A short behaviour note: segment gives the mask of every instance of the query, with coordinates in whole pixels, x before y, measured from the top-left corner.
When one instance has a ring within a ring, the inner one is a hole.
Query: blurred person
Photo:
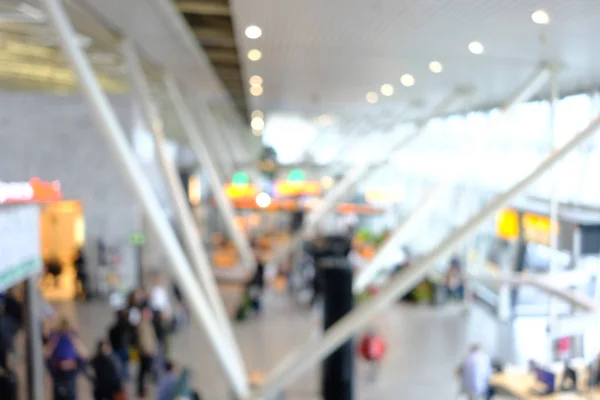
[[[131,342],[131,331],[126,310],[119,310],[116,315],[117,316],[116,320],[109,330],[109,340],[113,351],[120,361],[121,367],[122,379],[126,381],[129,379],[129,349]]]
[[[82,298],[88,299],[90,294],[88,289],[88,276],[86,268],[86,260],[83,248],[77,250],[74,258],[73,265],[75,267],[76,275],[76,281],[78,289],[78,296]]]
[[[166,281],[161,274],[156,274],[154,278],[154,283],[150,291],[149,304],[154,314],[153,318],[154,326],[159,345],[159,355],[164,358],[166,358],[168,351],[168,340],[172,325],[172,308],[169,296],[169,293],[166,286]]]
[[[94,395],[94,400],[113,400],[123,391],[123,387],[121,379],[122,374],[120,370],[120,362],[113,353],[110,343],[106,340],[100,340],[97,346],[97,351],[93,359],[91,360],[90,365],[93,371]]]
[[[260,312],[262,305],[262,300],[265,284],[265,267],[263,253],[260,247],[255,242],[254,249],[254,253],[256,260],[256,268],[253,277],[247,285],[246,291],[248,291],[251,302],[252,308],[256,313]]]
[[[178,393],[178,385],[180,378],[179,373],[179,369],[176,365],[169,361],[165,361],[165,371],[160,377],[158,381],[158,385],[156,393],[156,400],[176,400]]]
[[[471,346],[470,351],[466,358],[460,367],[461,382],[462,390],[466,395],[469,400],[491,399],[494,394],[493,390],[489,384],[489,380],[493,374],[492,361],[488,354],[484,352],[479,344],[475,344]]]
[[[142,317],[137,329],[137,346],[139,353],[139,367],[137,391],[140,398],[145,398],[146,392],[145,382],[147,377],[152,375],[154,364],[159,350],[159,346],[153,322],[153,311],[149,308],[144,308],[142,311]]]
[[[446,275],[445,282],[448,298],[456,300],[461,300],[464,296],[464,279],[462,269],[462,263],[458,257],[453,257]]]
[[[172,289],[173,295],[176,301],[176,309],[174,313],[173,330],[180,328],[178,327],[186,326],[189,320],[189,313],[182,293],[177,283],[173,281],[172,285]]]
[[[87,352],[76,332],[72,327],[68,319],[62,318],[58,325],[58,329],[50,334],[46,348],[46,353],[50,374],[53,380],[53,400],[77,400],[76,383],[76,379],[87,356]]]

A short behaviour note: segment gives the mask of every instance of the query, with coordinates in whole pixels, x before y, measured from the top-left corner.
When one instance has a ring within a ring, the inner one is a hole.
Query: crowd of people
[[[179,290],[174,286],[172,297],[166,281],[161,275],[156,275],[149,292],[139,288],[132,291],[125,302],[115,309],[115,320],[107,329],[105,336],[98,339],[94,354],[89,354],[76,329],[68,318],[54,316],[47,312],[42,314],[44,353],[47,369],[52,381],[52,399],[57,400],[73,400],[92,397],[96,400],[127,400],[129,392],[134,391],[139,399],[173,400],[178,399],[199,399],[199,394],[190,387],[190,371],[170,360],[169,344],[171,335],[187,321],[185,304]],[[0,389],[2,399],[11,400],[18,398],[17,375],[11,365],[10,358],[14,351],[14,344],[23,322],[21,301],[12,289],[0,298]],[[93,392],[91,396],[78,393],[77,382],[80,375],[89,378]],[[137,365],[137,374],[134,378],[130,374],[134,361]],[[177,299],[173,305],[170,297]],[[153,390],[148,389],[154,384]]]

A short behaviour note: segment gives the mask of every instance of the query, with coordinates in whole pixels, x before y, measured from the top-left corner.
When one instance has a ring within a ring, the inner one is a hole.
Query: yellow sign
[[[528,242],[545,245],[549,245],[549,239],[552,232],[558,233],[559,229],[558,223],[552,228],[550,218],[540,215],[525,212],[522,216],[522,224],[524,231],[524,239]],[[519,235],[519,217],[517,211],[512,209],[506,209],[499,212],[496,216],[496,231],[498,236],[506,240],[513,241],[518,239]]]
[[[229,198],[233,199],[250,198],[254,198],[259,191],[257,186],[252,184],[225,184],[225,190]]]

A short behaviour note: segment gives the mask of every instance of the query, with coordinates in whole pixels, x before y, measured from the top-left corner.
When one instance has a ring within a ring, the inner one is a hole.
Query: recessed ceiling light
[[[414,85],[415,83],[415,78],[410,74],[405,74],[401,76],[400,80],[403,86],[404,85],[406,87],[410,87]]]
[[[533,22],[537,24],[545,25],[550,23],[550,17],[548,13],[544,10],[536,10],[536,11],[532,13],[531,17]]]
[[[259,110],[256,110],[252,112],[251,115],[252,118],[264,118],[264,114],[263,112]]]
[[[255,130],[262,130],[264,127],[264,120],[261,118],[256,117],[251,119],[251,128]]]
[[[255,25],[252,25],[247,27],[245,31],[245,35],[250,39],[257,39],[262,36],[262,32],[261,28]]]
[[[262,58],[262,54],[260,50],[256,49],[253,49],[248,52],[248,58],[252,61],[257,61],[261,59]]]
[[[392,85],[388,84],[385,84],[381,86],[380,90],[382,95],[386,96],[390,96],[393,95],[394,91],[394,87]]]
[[[368,103],[373,104],[377,103],[378,101],[378,94],[375,92],[368,92],[366,95],[366,99]]]
[[[262,86],[252,86],[250,89],[250,91],[251,95],[256,96],[260,96],[261,94],[262,96],[263,90]]]
[[[429,67],[430,71],[437,74],[437,73],[441,73],[443,70],[443,66],[440,62],[436,61],[433,61],[429,63]]]
[[[262,130],[258,130],[252,129],[252,131],[253,135],[257,136],[261,136],[262,134]]]
[[[481,43],[477,41],[470,42],[468,47],[470,52],[478,55],[483,53],[484,51],[484,47]]]
[[[253,86],[261,86],[263,82],[263,80],[260,76],[256,75],[253,75],[249,80],[250,85]]]

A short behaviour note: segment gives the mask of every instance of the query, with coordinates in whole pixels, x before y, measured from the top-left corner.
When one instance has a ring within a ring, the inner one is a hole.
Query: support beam
[[[455,176],[460,176],[464,167],[473,168],[477,166],[466,165],[450,174],[446,170],[446,175],[439,184],[434,187],[431,191],[427,193],[419,205],[396,230],[392,234],[388,240],[377,253],[369,265],[364,269],[355,282],[355,292],[359,292],[365,289],[372,281],[382,266],[380,263],[384,255],[392,247],[397,246],[402,239],[407,228],[411,226],[414,219],[426,211],[430,204],[434,204],[445,188],[449,187],[453,181]],[[535,71],[535,72],[528,80],[500,109],[501,110],[498,121],[507,114],[514,109],[516,105],[529,100],[540,91],[543,86],[548,80],[550,76],[550,71],[548,67],[542,66]],[[479,144],[482,140],[480,137],[464,154],[474,154],[481,151]]]
[[[360,293],[365,290],[368,286],[375,278],[380,270],[388,265],[383,264],[385,257],[391,249],[397,247],[405,237],[405,233],[414,226],[414,224],[428,209],[428,207],[438,199],[438,195],[448,187],[448,182],[442,181],[429,190],[418,205],[404,221],[393,232],[384,244],[383,244],[369,264],[361,271],[354,283],[354,293]]]
[[[291,251],[299,246],[304,237],[311,234],[319,221],[335,208],[337,203],[343,199],[352,189],[359,180],[364,179],[383,165],[398,151],[411,143],[424,132],[429,121],[429,119],[419,124],[415,132],[390,145],[388,151],[380,156],[378,160],[363,163],[355,166],[345,175],[343,179],[330,190],[321,202],[319,206],[306,217],[302,226],[286,246],[274,256],[271,262],[278,264],[287,257]],[[435,107],[431,114],[432,118],[447,111],[461,96],[461,92],[453,91],[450,96],[444,99],[439,105]]]
[[[223,218],[230,236],[238,252],[244,267],[251,271],[256,267],[256,261],[254,255],[246,235],[235,225],[235,213],[233,208],[223,189],[223,186],[212,160],[212,156],[208,150],[202,138],[201,134],[180,90],[176,81],[171,77],[167,75],[165,78],[165,84],[171,100],[180,119],[186,133],[191,146],[204,170],[207,174],[215,200]],[[207,135],[214,134],[218,131],[207,108],[203,114]]]
[[[188,261],[166,216],[149,182],[130,147],[126,135],[107,98],[100,86],[86,54],[76,41],[76,34],[62,5],[61,0],[42,0],[41,3],[45,9],[60,39],[62,48],[79,80],[83,94],[89,105],[92,115],[120,163],[129,180],[132,190],[141,204],[170,261],[175,275],[184,293],[199,324],[204,328],[210,344],[227,379],[237,397],[243,399],[247,397],[249,390],[246,380],[239,376],[236,360],[232,358],[228,346],[205,298],[200,295],[201,290],[195,279]]]
[[[204,15],[211,16],[230,16],[230,11],[228,2],[216,2],[194,1],[177,1],[175,4],[178,9],[183,13]]]
[[[268,376],[263,387],[253,393],[251,399],[260,399],[267,398],[272,393],[288,384],[324,357],[328,355],[342,343],[366,326],[373,317],[390,305],[421,281],[440,258],[451,252],[454,247],[464,240],[481,225],[516,196],[539,178],[567,154],[593,135],[600,126],[600,115],[597,115],[587,127],[576,135],[562,147],[551,154],[532,171],[510,188],[492,200],[477,214],[471,218],[460,228],[450,233],[438,247],[420,259],[409,269],[401,273],[391,281],[390,285],[378,295],[357,308],[337,323],[325,333],[319,341],[313,341],[291,352]]]
[[[201,236],[176,167],[169,158],[166,149],[166,141],[163,130],[164,125],[152,100],[150,87],[145,77],[141,63],[133,44],[129,39],[121,44],[121,49],[125,59],[131,83],[139,104],[147,127],[152,134],[155,142],[156,152],[164,175],[181,229],[183,241],[193,264],[199,282],[203,289],[203,294],[211,306],[213,313],[230,344],[233,356],[239,361],[235,364],[241,366],[240,375],[243,377],[247,376],[238,346],[210,264],[209,258],[204,249]]]

